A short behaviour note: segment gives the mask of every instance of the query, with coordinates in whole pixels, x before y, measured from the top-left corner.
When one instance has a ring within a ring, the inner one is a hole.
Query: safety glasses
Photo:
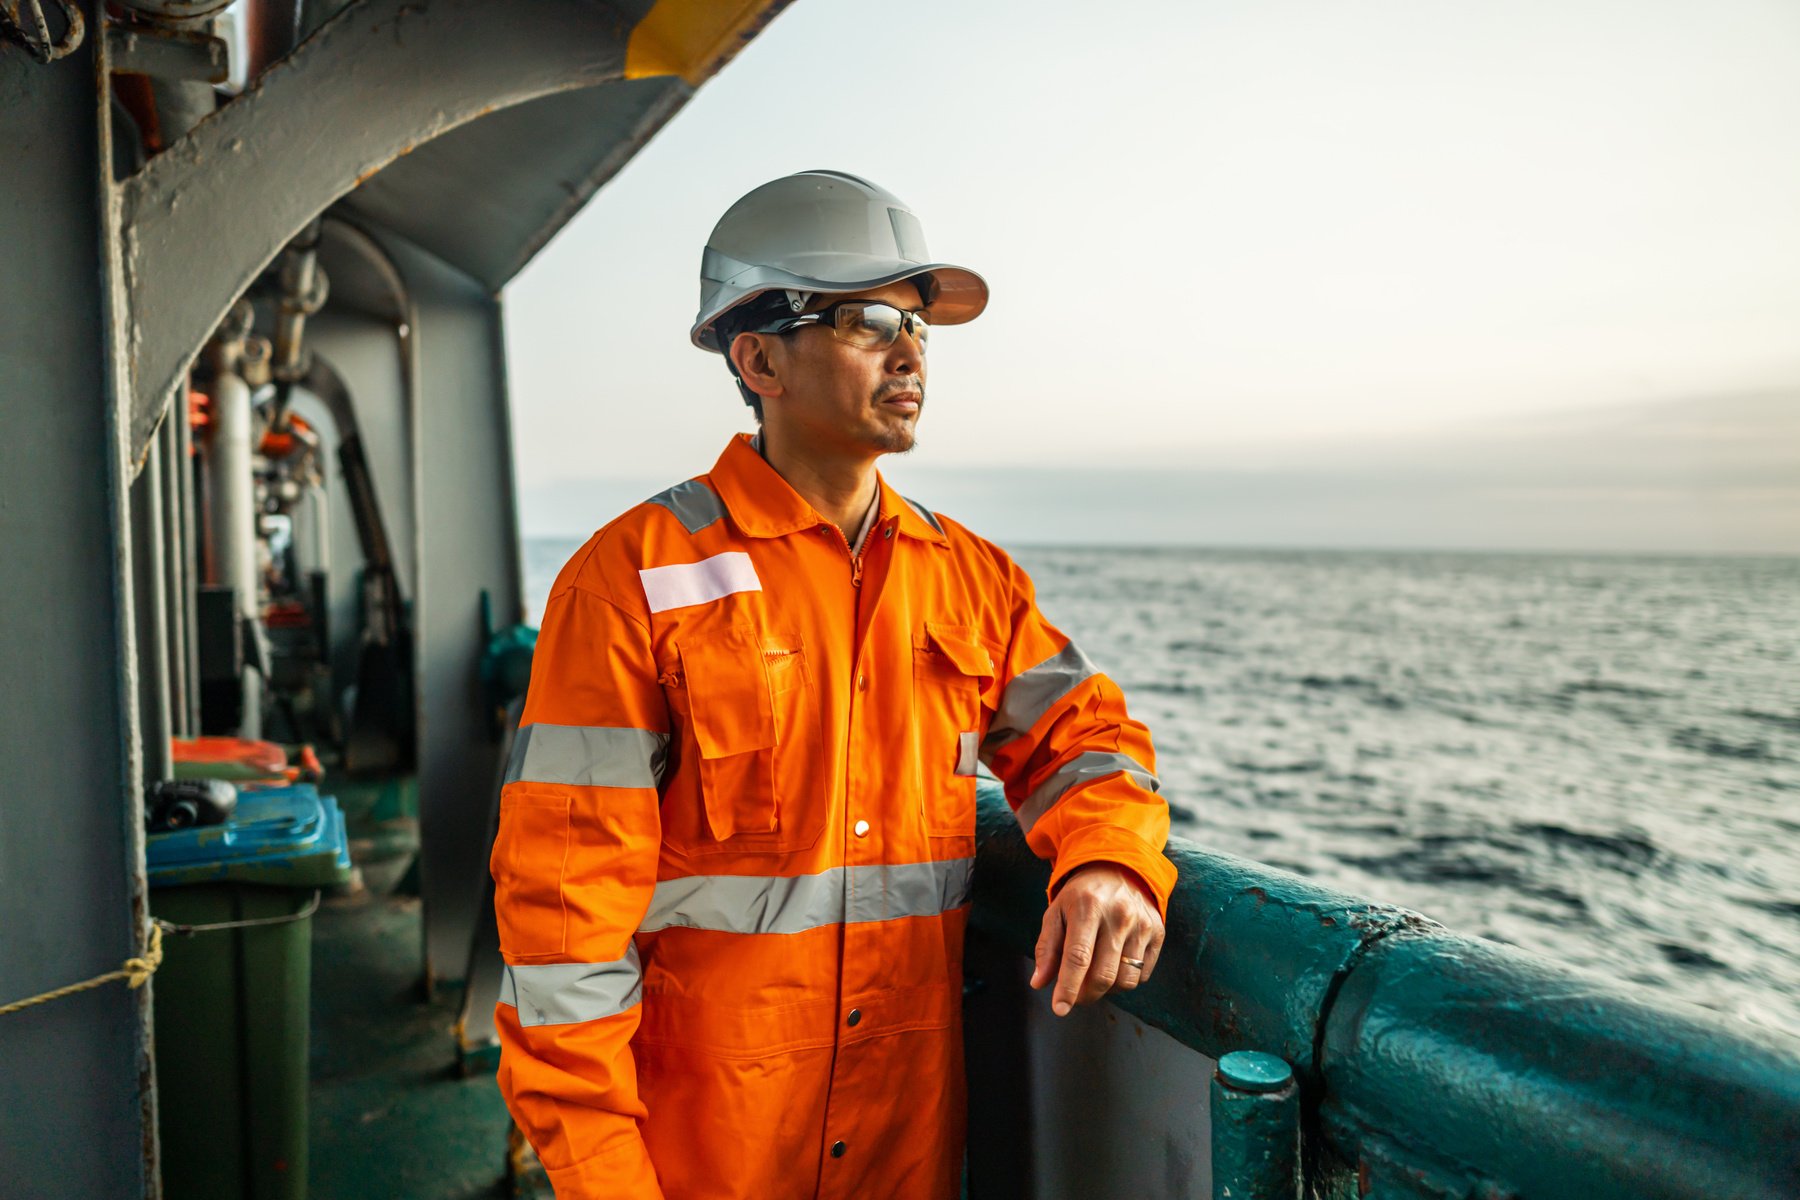
[[[903,328],[911,333],[921,353],[925,351],[929,335],[929,327],[923,312],[910,312],[884,302],[849,300],[836,303],[814,313],[778,319],[757,332],[784,334],[806,324],[821,324],[832,330],[838,340],[863,349],[885,349],[893,345]]]

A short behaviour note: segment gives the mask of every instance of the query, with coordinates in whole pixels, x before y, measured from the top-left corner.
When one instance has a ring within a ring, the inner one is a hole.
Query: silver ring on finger
[[[1121,956],[1120,961],[1122,965],[1133,967],[1141,971],[1145,965],[1145,960],[1141,959],[1135,959]]]

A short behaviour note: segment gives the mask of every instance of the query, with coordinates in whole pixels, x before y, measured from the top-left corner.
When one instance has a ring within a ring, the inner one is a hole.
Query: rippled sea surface
[[[1431,553],[1026,549],[1016,555],[1036,580],[1041,608],[1123,686],[1134,714],[1151,726],[1179,834],[1382,901],[1412,907],[1454,928],[1523,947],[1770,1027],[1800,1032],[1800,559],[1630,558]],[[542,541],[527,546],[534,613],[573,543]]]

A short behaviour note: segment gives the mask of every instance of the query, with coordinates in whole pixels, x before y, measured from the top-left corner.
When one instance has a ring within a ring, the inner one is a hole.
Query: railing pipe
[[[1167,852],[1181,878],[1170,904],[1167,939],[1153,980],[1114,1002],[1211,1058],[1248,1046],[1273,1052],[1294,1065],[1305,1107],[1316,1110],[1322,1148],[1358,1170],[1364,1195],[1448,1197],[1581,1197],[1585,1200],[1789,1200],[1800,1195],[1800,1041],[1642,994],[1518,950],[1451,933],[1411,913],[1336,893],[1285,873],[1172,838]],[[981,782],[973,918],[983,930],[1027,957],[1036,943],[1049,867],[1031,853],[996,785]]]
[[[1492,1195],[1770,1200],[1800,1198],[1800,1043],[1745,1023],[1728,1020],[1495,943],[1446,933],[1430,936],[1400,934],[1371,947],[1346,979],[1325,1021],[1323,1130],[1333,1144],[1353,1147],[1380,1195],[1440,1195],[1443,1180],[1467,1196],[1482,1179],[1503,1184]]]
[[[1168,852],[1182,879],[1169,903],[1169,936],[1152,980],[1120,999],[1121,1006],[1211,1057],[1251,1046],[1292,1063],[1303,1089],[1318,1082],[1316,1058],[1321,1016],[1339,979],[1368,943],[1398,928],[1431,928],[1431,923],[1404,909],[1362,902],[1290,875],[1173,838]],[[1000,940],[1027,950],[1035,944],[1045,905],[1049,866],[1030,851],[997,785],[982,779],[978,817],[979,858],[974,883],[975,920]]]

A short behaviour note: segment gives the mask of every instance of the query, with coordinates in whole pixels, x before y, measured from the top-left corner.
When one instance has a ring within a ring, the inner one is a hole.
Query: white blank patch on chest
[[[748,554],[734,551],[721,553],[694,563],[640,569],[639,575],[651,613],[710,602],[734,593],[761,591],[761,583]]]

